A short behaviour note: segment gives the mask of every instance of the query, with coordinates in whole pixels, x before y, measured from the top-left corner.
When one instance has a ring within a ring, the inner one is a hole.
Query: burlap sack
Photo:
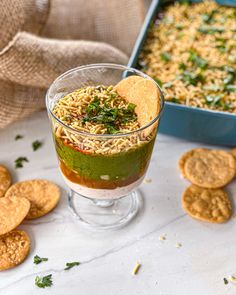
[[[146,7],[144,1],[145,0],[52,0],[51,7],[47,23],[41,35],[52,38],[65,39],[77,39],[99,41],[107,42],[123,51],[129,55],[131,51],[143,21]]]
[[[87,1],[79,0],[51,0],[51,7],[47,0],[1,0],[0,5],[0,23],[1,27],[0,34],[0,84],[1,88],[0,97],[0,128],[18,119],[26,116],[44,107],[44,97],[46,89],[57,76],[68,69],[84,64],[100,62],[108,62],[125,64],[128,59],[126,55],[112,46],[102,42],[58,40],[51,38],[71,38],[76,39],[81,38],[99,41],[104,40],[128,52],[131,50],[144,16],[142,10],[142,0],[91,0]],[[33,34],[41,34],[50,38],[39,37]],[[12,22],[8,20],[12,18]],[[124,22],[126,27],[124,30]]]
[[[27,31],[35,34],[39,34],[45,27],[50,10],[50,2],[47,0],[1,0],[0,3],[0,52],[8,44],[19,31]]]

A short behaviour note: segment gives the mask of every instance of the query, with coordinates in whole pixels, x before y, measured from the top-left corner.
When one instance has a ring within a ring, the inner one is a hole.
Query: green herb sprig
[[[15,139],[16,141],[23,138],[25,136],[18,134],[15,136]]]
[[[169,62],[171,59],[172,58],[170,53],[166,52],[162,52],[160,55],[161,60],[166,61],[164,62]]]
[[[205,79],[204,80],[204,76],[200,73],[193,72],[186,70],[180,75],[180,79],[186,83],[188,85],[192,85],[196,86],[199,83],[203,83]]]
[[[42,147],[43,143],[41,141],[37,140],[35,140],[32,144],[33,151],[35,151]]]
[[[114,99],[112,97],[108,98],[105,102],[103,107],[100,106],[100,102],[98,98],[96,96],[93,101],[89,104],[86,110],[86,114],[83,119],[83,123],[87,122],[94,122],[102,124],[104,124],[107,129],[107,133],[110,134],[114,134],[119,132],[119,125],[134,121],[137,117],[134,111],[136,106],[135,104],[129,103],[127,107],[128,108],[113,108],[109,107],[108,102],[109,104],[110,99]]]
[[[213,35],[217,33],[222,33],[226,30],[222,27],[214,27],[206,26],[202,26],[198,28],[198,32],[202,33],[203,34],[208,34]]]
[[[34,258],[34,264],[41,264],[39,263],[44,262],[48,261],[48,258],[44,258],[40,257],[37,255],[35,255]]]
[[[203,22],[207,24],[212,23],[214,21],[214,17],[217,12],[217,10],[213,9],[215,10],[213,10],[209,13],[204,13],[201,15],[202,17]]]
[[[15,168],[18,169],[16,168],[21,168],[25,165],[22,164],[25,162],[29,162],[29,160],[25,157],[20,157],[16,159],[15,162]]]
[[[52,274],[49,274],[49,275],[42,277],[36,276],[35,280],[35,284],[37,287],[42,288],[51,287],[53,285],[52,278]]]
[[[227,285],[228,284],[228,280],[225,278],[223,278],[224,284]]]
[[[190,62],[197,67],[201,68],[202,69],[206,69],[208,65],[208,61],[202,58],[193,50],[189,50],[189,56],[188,61]]]
[[[67,263],[66,264],[66,268],[65,266],[64,270],[68,270],[76,266],[80,265],[80,262],[69,262]]]

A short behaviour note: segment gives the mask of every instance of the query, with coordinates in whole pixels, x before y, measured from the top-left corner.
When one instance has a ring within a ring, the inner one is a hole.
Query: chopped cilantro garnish
[[[225,278],[223,278],[224,284],[227,285],[228,284],[228,280]]]
[[[171,60],[171,56],[170,53],[166,52],[162,52],[160,55],[161,60],[165,61],[166,62],[170,61]]]
[[[163,82],[158,78],[154,77],[153,79],[157,82],[157,83],[161,88],[163,86]]]
[[[189,50],[189,56],[188,61],[192,62],[193,64],[202,69],[206,69],[206,68],[208,64],[208,62],[204,59],[199,56],[194,50]]]
[[[179,64],[179,69],[182,70],[186,70],[187,68],[186,64],[182,62]]]
[[[231,92],[236,92],[236,85],[226,85],[225,88],[226,91]]]
[[[19,134],[15,136],[15,140],[18,140],[24,138],[22,137],[24,136]]]
[[[223,81],[224,84],[227,85],[233,82],[235,77],[234,76],[233,74],[230,74],[226,76]]]
[[[213,106],[217,105],[222,97],[222,95],[207,95],[205,96],[206,102],[207,104]]]
[[[214,91],[215,92],[221,90],[222,87],[218,85],[214,84],[210,85],[207,85],[202,88],[205,90]]]
[[[64,270],[68,270],[76,266],[80,265],[80,262],[69,262],[67,263],[66,264],[66,268],[65,266]]]
[[[48,258],[44,258],[40,257],[37,255],[35,255],[34,258],[34,264],[40,264],[42,262],[48,261]]]
[[[191,72],[187,70],[186,70],[181,74],[180,78],[185,82],[186,82],[187,85],[192,85],[196,86],[200,81],[200,83],[204,82],[204,78],[202,74],[200,73]]]
[[[113,108],[109,107],[108,102],[110,101],[109,98],[105,102],[103,107],[100,106],[100,102],[98,98],[95,98],[88,106],[86,110],[86,114],[83,120],[84,124],[86,121],[99,123],[104,124],[107,129],[107,133],[110,134],[118,133],[119,131],[118,125],[123,124],[134,121],[137,117],[134,111],[136,106],[134,105],[136,104],[129,103],[127,107],[128,108]]]
[[[132,103],[129,103],[127,107],[127,111],[128,110],[132,112],[135,110],[136,105]]]
[[[163,84],[163,88],[168,89],[166,88],[171,88],[173,84],[173,82],[171,81]]]
[[[23,167],[23,163],[25,162],[29,162],[29,160],[25,157],[20,157],[16,159],[15,162],[15,168],[22,168]]]
[[[52,278],[52,274],[49,274],[49,275],[42,277],[36,276],[35,281],[35,285],[39,287],[40,288],[51,287],[53,285]]]
[[[171,102],[179,104],[180,103],[178,99],[175,97],[174,97],[169,101]]]
[[[37,140],[33,142],[32,145],[33,151],[35,151],[39,149],[42,145],[43,143],[38,140]]]
[[[210,35],[217,33],[222,33],[226,30],[222,27],[214,27],[202,26],[198,28],[198,31],[203,34],[212,34]]]
[[[115,126],[114,126],[111,124],[107,124],[109,123],[105,124],[106,130],[107,128],[107,133],[110,134],[115,134],[119,132],[119,129]]]
[[[86,112],[88,115],[93,114],[97,114],[99,112],[100,108],[100,99],[99,101],[98,97],[95,97],[93,101],[89,104],[86,110]]]
[[[219,44],[215,46],[221,53],[223,53],[227,52],[227,49],[224,44]]]
[[[213,10],[209,13],[204,13],[200,16],[202,16],[203,23],[204,22],[208,24],[212,22],[213,20],[213,18],[215,14],[217,11],[218,10]]]

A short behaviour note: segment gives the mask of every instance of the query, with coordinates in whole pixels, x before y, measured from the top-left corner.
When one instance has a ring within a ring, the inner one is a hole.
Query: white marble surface
[[[32,178],[44,178],[55,181],[63,190],[62,200],[57,208],[51,213],[46,216],[34,221],[27,221],[20,227],[28,232],[32,241],[32,248],[29,256],[23,264],[14,269],[0,273],[0,295],[31,294],[49,294],[62,295],[67,294],[94,295],[131,295],[135,294],[152,295],[186,295],[222,295],[236,294],[236,285],[230,284],[224,285],[223,278],[236,273],[236,222],[233,217],[229,223],[221,225],[209,224],[196,221],[185,215],[181,207],[181,193],[188,184],[185,180],[181,179],[176,167],[178,159],[183,152],[199,145],[161,135],[158,136],[151,164],[146,177],[152,178],[152,183],[142,184],[140,188],[145,200],[145,208],[130,225],[118,231],[101,233],[86,231],[73,217],[67,206],[66,187],[59,173],[46,113],[41,112],[26,120],[19,122],[0,132],[0,162],[9,167],[16,181]],[[53,274],[53,287],[45,289],[38,289],[34,284],[35,275]],[[25,168],[14,170],[14,160],[20,156],[27,156],[31,162],[25,164]],[[44,147],[34,153],[30,145],[34,139],[44,140]],[[66,272],[63,270],[65,263],[71,261],[80,261],[81,265]],[[33,258],[35,254],[49,258],[49,262],[33,265]],[[137,260],[143,265],[137,276],[132,276],[131,271]],[[227,187],[233,200],[236,195],[236,182]],[[15,134],[21,134],[25,136],[23,140],[14,141]],[[166,233],[166,241],[160,241],[159,236]],[[174,247],[178,242],[182,244],[181,248]]]

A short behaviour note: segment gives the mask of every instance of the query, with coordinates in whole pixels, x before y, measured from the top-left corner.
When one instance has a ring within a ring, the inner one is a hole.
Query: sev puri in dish
[[[59,123],[54,124],[55,137],[59,138],[66,144],[74,146],[78,149],[99,154],[112,154],[127,150],[138,145],[146,142],[150,140],[150,136],[144,138],[139,132],[133,133],[128,136],[126,134],[140,128],[135,111],[136,104],[130,103],[120,96],[113,86],[102,86],[93,86],[83,87],[67,95],[59,100],[55,105],[53,111],[54,115],[62,122],[66,125],[73,128],[74,132],[64,127]],[[111,137],[115,134],[121,134],[121,136]],[[104,138],[104,134],[109,135]],[[101,137],[97,136],[92,135],[101,135]]]
[[[165,99],[170,102],[206,109],[236,113],[236,8],[221,6],[212,1],[206,1],[194,4],[189,4],[185,2],[182,4],[177,2],[172,5],[165,8],[159,14],[156,21],[151,26],[145,44],[139,58],[139,66],[141,70],[156,80],[162,88],[164,92]]]

